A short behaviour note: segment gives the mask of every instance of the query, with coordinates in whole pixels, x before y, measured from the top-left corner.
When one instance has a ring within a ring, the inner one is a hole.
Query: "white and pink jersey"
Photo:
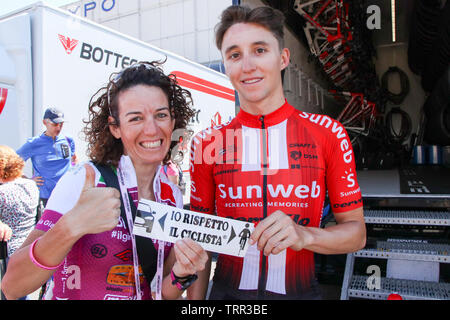
[[[62,264],[55,272],[45,294],[44,299],[63,300],[113,300],[136,299],[131,236],[124,222],[121,217],[117,226],[110,231],[97,234],[86,235],[76,242]],[[53,191],[42,217],[35,228],[47,232],[66,213],[74,207],[78,200],[85,181],[85,169],[83,165],[79,165],[66,173],[60,180]],[[182,196],[180,190],[168,180],[158,169],[154,181],[155,198],[160,202],[173,206],[182,207]],[[125,183],[128,191],[137,207],[138,197],[136,178],[130,159],[126,156],[122,156],[121,161],[127,163],[132,172],[125,175],[126,179]],[[142,299],[152,299],[150,288],[141,270],[140,274]],[[100,187],[105,187],[105,182],[99,171],[90,163],[95,171],[95,186]],[[166,243],[165,256],[167,258],[172,247],[172,243]],[[154,245],[158,250],[158,243],[154,240]]]

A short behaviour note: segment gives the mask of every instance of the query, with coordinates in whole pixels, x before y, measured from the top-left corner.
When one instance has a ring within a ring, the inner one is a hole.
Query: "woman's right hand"
[[[111,230],[119,223],[121,201],[120,200],[120,193],[116,188],[106,187],[95,187],[95,174],[94,170],[89,164],[85,164],[86,174],[85,182],[78,201],[72,210],[71,210],[64,215],[64,219],[68,219],[68,224],[73,232],[80,237],[86,234],[95,234]]]

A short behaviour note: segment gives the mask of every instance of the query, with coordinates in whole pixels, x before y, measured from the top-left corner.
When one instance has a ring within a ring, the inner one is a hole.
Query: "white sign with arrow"
[[[254,224],[249,222],[215,216],[174,207],[148,200],[140,199],[138,206],[133,231],[135,235],[141,236],[173,243],[182,238],[191,238],[202,246],[205,250],[213,252],[236,256],[243,257],[248,249],[249,243],[249,238],[254,228]]]

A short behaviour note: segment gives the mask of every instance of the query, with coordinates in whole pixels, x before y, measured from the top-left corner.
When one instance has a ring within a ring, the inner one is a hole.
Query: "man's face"
[[[46,128],[46,133],[48,136],[55,137],[59,135],[61,131],[63,126],[63,122],[57,124],[48,119],[44,119],[43,122]]]
[[[230,79],[231,83],[238,92],[241,105],[247,112],[254,113],[252,110],[262,110],[261,113],[266,114],[273,111],[284,103],[284,96],[281,78],[281,71],[289,64],[289,51],[287,48],[280,50],[278,42],[272,33],[267,29],[257,24],[249,23],[237,23],[230,27],[226,32],[223,38],[221,51],[224,62],[226,73]]]

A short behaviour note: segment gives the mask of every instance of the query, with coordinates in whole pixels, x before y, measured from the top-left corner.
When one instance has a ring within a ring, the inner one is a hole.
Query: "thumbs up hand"
[[[119,220],[121,203],[120,198],[120,193],[117,189],[108,187],[95,187],[95,173],[93,168],[89,165],[85,163],[86,175],[85,182],[79,198],[74,208],[65,214],[64,217],[71,227],[71,231],[80,237],[86,234],[95,234],[111,230],[117,226]]]

